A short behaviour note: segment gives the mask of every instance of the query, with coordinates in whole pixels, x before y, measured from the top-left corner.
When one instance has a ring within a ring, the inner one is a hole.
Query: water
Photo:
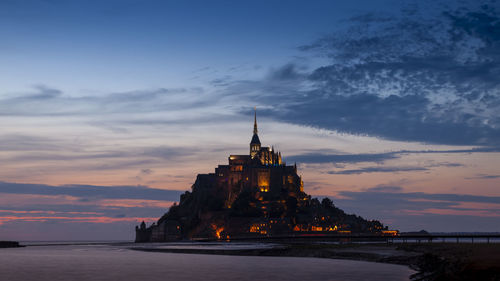
[[[312,258],[235,256],[189,254],[148,252],[136,251],[128,249],[131,245],[91,244],[93,245],[58,245],[36,246],[21,248],[0,249],[0,280],[15,281],[19,280],[28,281],[35,280],[39,281],[74,280],[146,280],[150,281],[161,280],[289,280],[340,280],[344,281],[355,280],[407,280],[414,272],[405,266],[357,261]]]
[[[140,243],[132,245],[135,248],[143,248],[166,249],[176,249],[199,250],[220,250],[231,251],[246,250],[263,249],[282,248],[285,246],[280,244],[272,243],[257,243],[249,242],[251,243],[239,242],[201,242],[186,242],[174,243],[170,242],[170,243]]]

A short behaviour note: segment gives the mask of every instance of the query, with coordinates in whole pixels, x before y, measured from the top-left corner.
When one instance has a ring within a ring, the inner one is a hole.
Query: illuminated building
[[[273,147],[262,147],[258,133],[257,119],[255,111],[253,133],[249,147],[249,155],[230,155],[226,165],[218,165],[213,173],[198,175],[191,192],[187,191],[181,196],[179,204],[174,206],[154,224],[147,229],[144,224],[136,228],[136,242],[145,242],[169,241],[179,239],[205,238],[226,239],[246,236],[299,235],[309,235],[306,233],[349,233],[353,230],[357,232],[380,232],[384,227],[379,221],[367,221],[355,215],[348,215],[333,205],[332,201],[326,198],[321,201],[312,198],[304,192],[302,179],[297,173],[297,165],[286,165],[280,152],[275,151]]]
[[[243,189],[255,189],[262,193],[268,193],[271,197],[280,195],[282,193],[296,197],[303,198],[306,196],[303,192],[303,183],[301,178],[297,174],[297,170],[296,165],[292,166],[288,166],[282,160],[281,152],[276,152],[273,147],[262,147],[260,141],[258,134],[257,121],[255,112],[254,119],[254,126],[253,135],[250,144],[250,151],[249,155],[230,155],[228,159],[228,165],[220,165],[215,169],[215,173],[201,176],[207,178],[214,178],[217,186],[227,192],[228,195],[226,199],[225,206],[230,208],[235,199]]]

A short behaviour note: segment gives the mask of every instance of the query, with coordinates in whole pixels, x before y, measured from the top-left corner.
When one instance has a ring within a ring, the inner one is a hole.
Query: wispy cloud
[[[358,169],[343,170],[337,171],[330,171],[326,172],[329,174],[346,175],[360,174],[367,173],[395,173],[402,172],[423,171],[427,171],[428,169],[429,168],[421,167],[395,167],[381,166],[379,167],[366,167]]]
[[[55,138],[43,137],[30,135],[14,134],[4,134],[0,136],[0,151],[49,151],[53,153],[54,151],[58,151],[69,148],[69,144],[65,144]]]
[[[217,98],[215,95],[208,96],[204,94],[203,90],[199,88],[186,88],[170,89],[162,88],[150,90],[143,90],[95,95],[72,96],[57,89],[46,86],[35,86],[33,93],[4,93],[2,98],[0,98],[0,116],[80,116],[114,114],[120,113],[131,115],[129,114],[149,113],[193,109],[206,106],[213,103]]]

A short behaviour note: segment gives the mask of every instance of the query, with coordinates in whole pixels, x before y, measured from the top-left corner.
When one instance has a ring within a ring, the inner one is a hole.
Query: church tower
[[[261,144],[258,135],[257,123],[256,118],[256,108],[254,108],[254,125],[253,136],[250,145],[250,155],[252,159],[257,155],[261,148]]]

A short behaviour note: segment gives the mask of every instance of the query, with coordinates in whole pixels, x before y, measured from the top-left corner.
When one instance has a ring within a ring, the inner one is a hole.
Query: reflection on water
[[[261,249],[282,248],[285,246],[273,243],[259,243],[225,242],[205,242],[201,243],[197,242],[185,242],[175,243],[169,242],[171,243],[138,243],[134,245],[134,248],[142,248],[169,249],[176,249],[199,250],[248,250]]]
[[[164,253],[147,252],[128,250],[129,245],[51,245],[20,248],[0,249],[0,280],[22,281],[39,280],[146,280],[150,281],[161,280],[317,280],[406,280],[414,272],[405,266],[355,261],[311,258],[279,257],[256,257]]]

